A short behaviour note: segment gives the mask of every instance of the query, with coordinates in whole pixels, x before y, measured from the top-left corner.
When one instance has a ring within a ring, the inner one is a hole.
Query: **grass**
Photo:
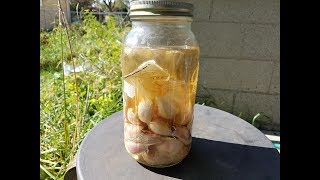
[[[56,26],[52,31],[48,32],[42,31],[40,35],[41,52],[40,57],[40,143],[40,179],[63,179],[67,167],[74,157],[79,146],[86,133],[92,129],[95,125],[109,115],[122,109],[121,72],[119,59],[121,52],[122,45],[121,43],[130,28],[129,26],[123,26],[123,22],[117,20],[112,15],[103,23],[98,22],[92,14],[86,12],[81,23],[73,24],[69,27],[63,20],[63,14],[60,14],[60,26]],[[70,65],[73,71],[76,66],[90,64],[85,70],[78,73],[65,74],[62,67],[63,63]]]

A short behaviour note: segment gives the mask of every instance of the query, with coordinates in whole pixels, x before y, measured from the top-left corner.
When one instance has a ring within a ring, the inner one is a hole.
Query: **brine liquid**
[[[173,165],[178,163],[186,157],[191,147],[191,143],[192,139],[191,134],[193,118],[193,110],[195,99],[199,65],[199,48],[162,48],[158,49],[146,48],[134,48],[124,47],[122,54],[121,61],[123,77],[124,124],[124,136],[125,146],[128,152],[139,162],[146,165],[156,167],[164,167]]]

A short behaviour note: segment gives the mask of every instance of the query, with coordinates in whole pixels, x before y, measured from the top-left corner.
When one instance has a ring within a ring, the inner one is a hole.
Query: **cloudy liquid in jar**
[[[124,131],[124,140],[126,149],[131,156],[139,162],[146,165],[156,167],[164,167],[171,166],[178,163],[186,157],[190,150],[192,138],[191,134],[193,118],[193,111],[197,86],[199,63],[199,47],[163,48],[154,49],[150,48],[136,48],[124,47],[122,54],[121,61],[123,77]]]

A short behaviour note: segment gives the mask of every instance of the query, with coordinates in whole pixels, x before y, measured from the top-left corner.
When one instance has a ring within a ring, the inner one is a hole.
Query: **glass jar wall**
[[[190,151],[192,139],[191,133],[192,131],[193,115],[198,77],[199,63],[199,46],[191,29],[192,15],[192,5],[187,3],[180,3],[165,1],[151,1],[148,5],[147,1],[138,1],[132,4],[130,17],[132,21],[132,29],[128,34],[125,40],[121,58],[121,62],[123,79],[123,97],[124,141],[126,149],[131,156],[139,162],[145,165],[155,167],[165,167],[175,165],[184,159]]]

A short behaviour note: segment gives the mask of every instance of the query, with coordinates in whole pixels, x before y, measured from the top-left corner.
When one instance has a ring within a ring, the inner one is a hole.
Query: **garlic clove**
[[[136,154],[141,153],[148,150],[148,145],[143,144],[130,141],[125,141],[125,146],[127,151],[132,154]]]
[[[162,137],[160,135],[152,133],[143,133],[141,134],[140,135],[140,136],[134,140],[135,142],[144,143],[142,144],[152,145],[160,143],[162,143]]]
[[[165,141],[160,145],[158,145],[150,146],[148,151],[141,153],[142,156],[144,160],[148,165],[155,166],[166,166],[175,164],[179,162],[185,158],[189,151],[191,146],[186,147],[179,141],[173,138],[169,138],[171,139]],[[168,148],[170,149],[165,149]]]
[[[162,141],[162,140],[161,136],[150,132],[146,132],[144,129],[144,126],[140,125],[134,125],[129,123],[125,123],[124,130],[124,136],[125,140],[128,140],[133,142],[140,143],[147,145],[151,145],[161,143]]]
[[[132,108],[129,108],[127,111],[127,119],[128,119],[130,123],[135,124],[140,124],[143,122],[140,122],[137,116],[134,112]]]
[[[172,162],[177,163],[183,160],[188,154],[191,148],[190,144],[189,146],[183,146],[177,153],[173,155],[174,154],[170,155],[170,157]]]
[[[143,128],[144,130],[144,126],[140,125],[136,125],[125,122],[124,125],[124,138],[128,140],[132,140],[138,138],[142,133]]]
[[[175,130],[173,131],[172,136],[177,137],[183,144],[187,145],[191,144],[192,140],[192,137],[189,130],[188,131],[187,127],[183,126],[175,126]]]
[[[159,116],[160,116],[166,119],[173,119],[176,114],[178,111],[177,106],[173,99],[168,96],[161,96],[157,97],[157,103]]]
[[[139,119],[145,123],[149,123],[151,120],[152,119],[153,105],[152,101],[147,98],[145,98],[139,102],[138,107],[138,115]]]
[[[148,150],[150,151],[144,152],[141,154],[145,162],[149,165],[154,166],[170,164],[172,162],[172,158],[171,158],[165,153],[163,153],[159,151],[155,148],[151,148]]]
[[[182,149],[184,145],[183,143],[175,138],[167,138],[167,139],[163,141],[163,143],[156,145],[157,150],[160,152],[167,153],[169,155],[173,155],[177,153],[182,150]]]
[[[134,98],[135,94],[136,94],[135,89],[135,85],[132,83],[130,83],[124,80],[123,83],[123,90],[124,94],[131,98]]]
[[[157,119],[159,120],[151,121],[148,125],[149,129],[153,132],[160,135],[166,136],[170,136],[172,133],[172,131],[170,125],[169,126],[168,122],[161,120]]]

